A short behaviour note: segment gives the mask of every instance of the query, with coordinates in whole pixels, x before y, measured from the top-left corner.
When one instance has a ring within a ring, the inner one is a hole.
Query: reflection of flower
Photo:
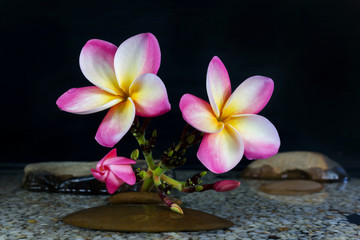
[[[180,107],[185,121],[198,130],[205,133],[198,151],[197,156],[204,166],[214,173],[221,173],[229,171],[237,165],[244,154],[249,159],[261,159],[270,157],[277,153],[280,145],[280,140],[276,128],[265,118],[256,114],[262,110],[269,100],[272,94],[274,85],[273,81],[269,78],[261,76],[254,76],[247,79],[231,94],[231,85],[227,70],[224,65],[218,57],[214,57],[211,61],[208,68],[206,84],[207,92],[210,104],[201,99],[190,94],[186,94],[181,98]]]
[[[160,65],[160,49],[157,39],[150,33],[145,33],[134,36],[128,39],[119,46],[119,48],[108,42],[94,39],[87,42],[83,48],[80,55],[80,66],[85,77],[96,86],[69,89],[56,101],[59,108],[65,111],[78,114],[87,114],[97,112],[109,108],[110,109],[101,124],[96,134],[96,140],[102,145],[108,147],[112,147],[125,135],[132,125],[135,115],[146,117],[152,117],[160,115],[170,110],[170,104],[168,100],[166,89],[161,79],[156,74]]]
[[[98,162],[95,169],[90,169],[94,177],[101,182],[106,183],[107,191],[112,195],[124,182],[130,185],[134,185],[136,181],[136,177],[130,164],[135,164],[135,161],[124,157],[117,157],[116,149],[112,149],[102,160]]]

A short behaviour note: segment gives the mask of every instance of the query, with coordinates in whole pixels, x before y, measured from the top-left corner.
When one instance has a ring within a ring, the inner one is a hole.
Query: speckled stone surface
[[[345,216],[360,212],[360,179],[352,179],[346,184],[337,183],[327,184],[321,192],[300,196],[283,196],[266,194],[258,191],[259,186],[270,181],[248,180],[239,180],[243,183],[235,191],[224,193],[209,192],[190,194],[180,194],[180,198],[184,202],[186,207],[214,214],[234,222],[236,225],[226,230],[195,232],[141,233],[105,232],[81,229],[64,224],[59,220],[64,216],[78,210],[105,204],[108,196],[90,196],[67,194],[30,192],[21,189],[22,172],[16,171],[2,171],[0,173],[0,240],[9,239],[92,239],[177,239],[273,239],[331,239],[335,240],[348,239],[360,239],[360,226],[349,222]],[[192,176],[195,171],[177,171],[178,179]],[[208,183],[221,179],[209,174],[203,181]],[[233,179],[238,173],[231,172],[227,174]]]

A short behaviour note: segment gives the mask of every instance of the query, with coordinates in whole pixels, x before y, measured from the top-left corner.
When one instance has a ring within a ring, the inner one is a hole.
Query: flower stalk
[[[157,136],[153,134],[149,142],[145,137],[145,132],[147,127],[151,120],[150,118],[146,118],[144,122],[141,127],[140,125],[138,117],[135,117],[134,123],[132,125],[131,129],[130,129],[133,135],[137,141],[141,149],[149,169],[154,170],[156,167],[152,155],[152,150],[154,146],[156,137]]]

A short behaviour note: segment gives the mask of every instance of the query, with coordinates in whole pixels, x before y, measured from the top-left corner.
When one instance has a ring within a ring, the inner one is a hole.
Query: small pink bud
[[[220,192],[225,192],[233,190],[239,187],[240,186],[240,182],[239,181],[231,180],[223,180],[215,183],[213,187],[215,191]]]

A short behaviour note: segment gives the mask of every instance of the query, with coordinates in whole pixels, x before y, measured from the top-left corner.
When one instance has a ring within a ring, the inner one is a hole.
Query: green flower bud
[[[186,141],[188,144],[192,144],[195,138],[195,135],[190,135],[186,140]]]
[[[174,150],[177,151],[178,151],[181,145],[177,145]]]
[[[137,160],[139,156],[139,151],[140,150],[136,149],[131,153],[130,158],[134,160]]]
[[[155,128],[152,133],[152,137],[155,138],[157,137],[157,130]]]
[[[199,185],[195,187],[195,189],[198,193],[199,192],[203,190],[203,186],[199,186]]]
[[[172,150],[170,150],[168,154],[169,158],[170,157],[173,155],[174,151]]]
[[[138,176],[143,179],[144,178],[146,173],[145,172],[144,170],[140,172],[139,171]]]
[[[183,211],[180,207],[180,206],[174,203],[174,204],[171,205],[170,209],[175,212],[181,214],[183,214]]]

